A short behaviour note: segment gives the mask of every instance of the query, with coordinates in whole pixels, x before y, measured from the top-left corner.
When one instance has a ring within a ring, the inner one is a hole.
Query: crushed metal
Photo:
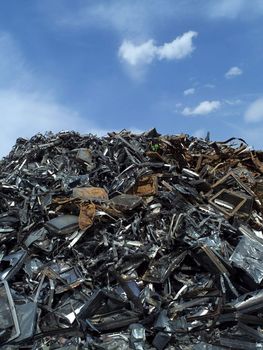
[[[0,344],[4,350],[27,349],[44,350],[103,349],[107,350],[120,349],[179,349],[184,350],[263,349],[263,152],[251,150],[244,140],[232,138],[223,142],[214,142],[185,135],[163,136],[153,129],[137,136],[125,130],[118,133],[113,132],[102,138],[70,132],[39,134],[30,139],[18,139],[10,154],[0,161]]]

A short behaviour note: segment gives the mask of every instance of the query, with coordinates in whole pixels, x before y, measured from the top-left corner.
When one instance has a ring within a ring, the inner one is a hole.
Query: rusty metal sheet
[[[140,196],[149,196],[154,195],[157,193],[158,189],[158,183],[157,176],[155,175],[151,175],[149,176],[145,176],[139,179],[137,183],[132,190],[132,194]]]
[[[96,208],[94,204],[93,203],[89,204],[85,203],[81,203],[80,207],[79,222],[79,228],[82,230],[84,230],[92,226],[94,219],[96,211]]]
[[[83,187],[79,188],[77,187],[73,189],[73,196],[74,198],[78,198],[82,200],[91,200],[89,201],[96,200],[108,200],[108,195],[105,189],[97,187]]]

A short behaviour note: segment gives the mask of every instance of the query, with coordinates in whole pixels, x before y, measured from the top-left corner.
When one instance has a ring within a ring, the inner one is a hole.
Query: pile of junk
[[[45,350],[61,349],[66,350],[89,349],[116,350],[175,349],[184,350],[263,349],[263,152],[251,149],[243,139],[232,138],[223,142],[215,142],[186,135],[161,135],[153,129],[141,134],[134,134],[125,130],[100,137],[69,132],[38,134],[30,139],[19,138],[8,155],[0,161],[0,348],[6,350],[24,349]]]

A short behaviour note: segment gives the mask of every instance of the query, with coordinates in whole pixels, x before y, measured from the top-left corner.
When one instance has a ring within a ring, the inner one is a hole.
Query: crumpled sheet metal
[[[262,243],[257,240],[252,239],[249,237],[243,237],[238,244],[235,250],[231,256],[230,261],[247,272],[254,280],[256,283],[260,284],[263,279],[263,241]]]
[[[127,131],[113,132],[102,138],[70,132],[39,134],[28,140],[19,138],[9,155],[0,161],[0,349],[106,349],[153,349],[188,350],[263,349],[263,267],[263,248],[262,186],[263,152],[250,150],[243,140],[234,138],[221,142],[199,139],[184,134],[165,136],[153,129],[140,135],[134,135]]]
[[[74,198],[78,198],[82,200],[90,201],[94,201],[94,200],[98,201],[103,200],[108,200],[108,195],[104,188],[90,187],[77,187],[73,189],[73,196]]]

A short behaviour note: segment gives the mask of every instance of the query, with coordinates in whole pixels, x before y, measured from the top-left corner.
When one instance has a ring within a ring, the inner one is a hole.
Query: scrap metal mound
[[[245,349],[263,349],[263,222],[262,211],[263,189],[263,153],[251,150],[242,139],[231,139],[224,142],[211,142],[186,135],[162,136],[154,129],[140,135],[134,135],[129,132],[111,133],[102,138],[70,132],[34,136],[31,140],[18,139],[10,154],[0,162],[0,349],[108,349],[192,349],[196,350]]]

